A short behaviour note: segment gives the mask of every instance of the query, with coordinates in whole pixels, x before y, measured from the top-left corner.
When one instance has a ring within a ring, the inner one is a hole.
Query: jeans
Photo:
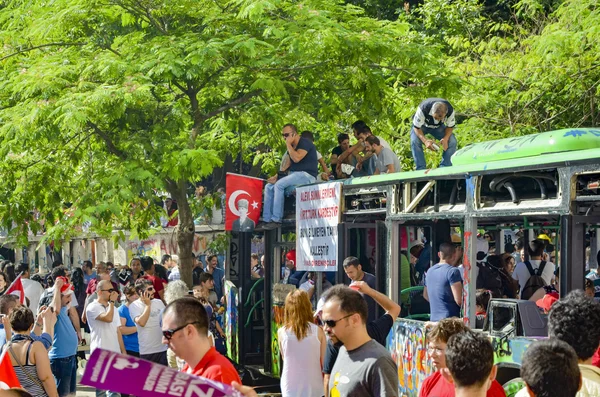
[[[411,141],[411,148],[417,171],[418,170],[426,169],[426,164],[423,147],[423,142],[419,139],[412,126],[410,135]],[[440,163],[440,167],[450,166],[452,165],[451,160],[452,155],[457,151],[457,141],[453,133],[448,140],[448,150],[443,152],[442,162]],[[434,129],[423,126],[421,129],[424,134],[433,136],[435,139],[440,140],[445,136],[446,125],[442,125],[439,127]]]
[[[51,370],[54,376],[57,385],[58,395],[62,397],[71,395],[75,395],[76,391],[77,375],[76,376],[77,366],[77,362],[76,355],[74,355],[69,357],[52,359],[50,360]]]
[[[287,188],[306,184],[315,183],[316,178],[306,172],[300,171],[292,172],[287,176],[277,180],[275,184],[267,184],[265,188],[264,195],[263,220],[265,222],[281,222],[283,217],[285,192]]]

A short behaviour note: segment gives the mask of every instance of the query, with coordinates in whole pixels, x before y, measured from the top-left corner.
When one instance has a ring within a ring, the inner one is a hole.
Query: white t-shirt
[[[104,307],[99,301],[94,301],[87,305],[86,312],[87,319],[91,334],[90,352],[93,352],[96,348],[100,348],[119,353],[121,353],[119,341],[117,336],[119,326],[121,325],[119,313],[115,307],[113,310],[113,315],[112,322],[108,323],[97,319],[98,316],[108,311],[109,306]]]
[[[151,302],[151,312],[146,325],[142,328],[136,321],[136,326],[138,333],[138,337],[140,352],[140,354],[150,354],[162,352],[167,350],[167,345],[162,344],[162,336],[161,319],[162,313],[165,307],[164,303],[159,299],[153,299]],[[130,304],[129,309],[131,317],[135,322],[136,317],[141,316],[145,308],[145,304],[139,299]]]
[[[523,290],[524,287],[531,275],[528,270],[526,264],[520,261],[516,266],[514,271],[512,275],[514,279],[519,282],[520,290]],[[547,262],[543,270],[542,277],[548,286],[550,285],[553,278],[555,269],[555,265],[551,262]],[[534,271],[538,269],[541,263],[541,260],[530,260],[531,265]]]
[[[40,283],[36,281],[28,279],[22,278],[21,279],[24,290],[25,295],[29,300],[30,303],[29,307],[32,311],[35,317],[37,313],[40,297],[44,293],[44,289]]]

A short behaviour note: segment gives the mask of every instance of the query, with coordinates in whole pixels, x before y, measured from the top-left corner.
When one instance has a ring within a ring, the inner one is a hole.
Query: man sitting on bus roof
[[[399,172],[401,171],[400,162],[397,155],[390,149],[381,145],[380,139],[375,136],[371,135],[365,139],[365,148],[368,153],[376,154],[374,175]]]
[[[426,169],[426,163],[423,148],[423,144],[428,149],[435,151],[439,151],[439,147],[433,140],[426,137],[428,135],[440,141],[443,151],[442,161],[439,167],[452,166],[451,157],[456,152],[457,146],[457,141],[453,133],[455,125],[455,113],[453,108],[447,100],[439,98],[428,98],[419,104],[413,119],[413,125],[411,129],[411,148],[417,171],[418,170]]]
[[[428,332],[428,353],[433,362],[436,372],[426,378],[421,386],[419,393],[419,397],[455,397],[455,387],[441,373],[447,369],[446,355],[447,343],[452,336],[462,333],[471,332],[461,319],[457,318],[448,318],[440,321]],[[491,383],[490,387],[487,391],[487,397],[504,397],[505,393],[501,385],[494,379]]]
[[[338,157],[337,172],[341,172],[341,164],[347,161],[350,156],[354,156],[356,159],[356,169],[352,176],[358,176],[373,175],[375,168],[375,159],[372,153],[366,151],[365,145],[365,141],[368,137],[373,135],[371,130],[364,121],[359,120],[352,124],[354,135],[358,142],[340,155]],[[378,136],[381,146],[391,149],[390,145],[382,138]],[[364,152],[364,156],[359,155]]]
[[[265,187],[264,194],[263,219],[264,224],[262,228],[269,230],[278,228],[281,224],[283,216],[284,206],[284,193],[287,188],[300,185],[314,183],[318,173],[317,153],[314,145],[310,140],[303,138],[298,134],[295,124],[286,124],[283,128],[282,135],[286,143],[287,151],[291,161],[289,168],[289,174],[280,178],[276,175],[268,179],[268,183]]]

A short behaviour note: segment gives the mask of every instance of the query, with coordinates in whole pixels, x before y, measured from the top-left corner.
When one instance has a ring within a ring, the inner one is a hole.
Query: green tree
[[[240,138],[244,149],[256,147],[282,148],[280,125],[292,120],[333,142],[335,134],[358,114],[382,126],[382,130],[394,131],[405,116],[405,107],[447,75],[437,53],[416,43],[407,23],[380,21],[365,16],[360,8],[334,1],[308,0],[301,3],[289,0],[174,0],[166,3],[153,0],[55,0],[17,0],[5,3],[0,10],[0,36],[4,44],[0,54],[0,151],[5,160],[0,166],[0,220],[12,238],[24,243],[29,228],[36,233],[45,222],[46,237],[57,239],[78,233],[78,225],[89,221],[92,230],[107,235],[116,227],[129,230],[144,238],[164,213],[160,203],[160,192],[167,192],[179,205],[178,243],[183,280],[191,284],[191,253],[193,237],[193,183],[205,176],[228,154],[237,155]],[[277,150],[254,155],[267,171],[274,168]]]

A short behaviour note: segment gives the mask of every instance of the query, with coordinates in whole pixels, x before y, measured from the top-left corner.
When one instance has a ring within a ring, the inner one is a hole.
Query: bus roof
[[[442,179],[448,177],[462,178],[467,174],[477,174],[519,169],[540,169],[572,163],[596,163],[600,165],[600,129],[586,129],[566,129],[473,144],[467,146],[456,152],[452,159],[453,166],[426,170],[404,172],[347,179],[343,184],[353,186],[387,184],[400,180],[433,179]]]

